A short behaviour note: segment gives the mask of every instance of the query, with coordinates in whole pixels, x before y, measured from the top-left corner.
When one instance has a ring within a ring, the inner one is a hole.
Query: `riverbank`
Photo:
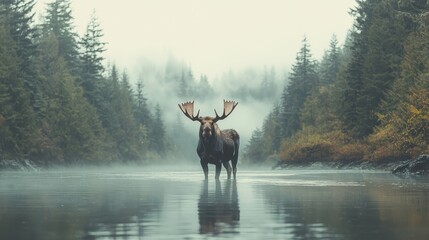
[[[1,160],[0,163],[0,170],[23,171],[39,171],[40,167],[34,162],[30,160],[26,159],[24,160]]]
[[[310,168],[322,168],[345,169],[353,169],[376,170],[380,170],[389,171],[397,175],[408,175],[429,176],[429,154],[424,154],[415,158],[402,161],[390,161],[386,160],[380,161],[366,161],[362,160],[356,161],[304,161],[280,161],[272,168],[275,169]]]
[[[424,154],[415,158],[403,161],[390,161],[386,160],[380,161],[367,161],[363,160],[355,161],[278,161],[271,169],[289,169],[302,168],[325,169],[340,169],[348,170],[352,169],[371,170],[378,170],[389,171],[396,175],[406,175],[425,176],[429,176],[429,154]],[[0,163],[0,170],[13,171],[38,171],[46,167],[40,166],[30,160],[2,160]]]

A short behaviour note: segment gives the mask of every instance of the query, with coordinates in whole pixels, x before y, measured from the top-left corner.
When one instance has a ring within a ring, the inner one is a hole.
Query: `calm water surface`
[[[202,171],[198,168],[187,171],[151,171],[136,168],[132,169],[105,169],[28,172],[0,172],[0,239],[208,239],[429,239],[429,179],[402,179],[385,172],[360,171],[304,170],[273,171],[269,170],[251,171],[239,171],[237,181],[227,180],[223,171],[220,181],[215,181],[211,174],[209,181],[204,181]]]

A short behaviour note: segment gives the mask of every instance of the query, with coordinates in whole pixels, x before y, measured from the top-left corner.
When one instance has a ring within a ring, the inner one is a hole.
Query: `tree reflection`
[[[15,186],[20,186],[19,190],[12,189],[6,197],[4,193],[0,199],[0,206],[9,206],[0,210],[0,239],[34,239],[55,240],[60,239],[64,240],[71,239],[128,239],[139,236],[144,236],[148,227],[146,223],[158,221],[158,216],[164,201],[164,186],[155,181],[143,182],[126,179],[122,180],[118,179],[111,180],[102,178],[69,178],[63,179],[57,178],[53,181],[45,176],[45,178],[35,178],[31,181],[23,180],[16,180]],[[159,191],[152,191],[155,183]],[[6,189],[0,185],[0,189]]]
[[[240,212],[236,181],[234,180],[226,180],[223,190],[219,180],[215,181],[215,186],[211,185],[212,189],[209,188],[209,181],[204,181],[201,190],[200,197],[198,203],[198,215],[200,228],[199,229],[199,234],[212,234],[217,235],[221,233],[235,233],[240,219]]]
[[[368,181],[365,186],[340,186],[334,187],[312,186],[282,186],[266,185],[257,188],[262,192],[269,211],[274,218],[283,226],[282,231],[287,232],[291,238],[302,239],[316,239],[320,238],[327,239],[426,239],[425,232],[421,231],[428,222],[429,216],[427,209],[428,193],[418,188],[414,189],[408,186],[407,190],[413,194],[408,194],[402,189],[393,185],[373,184]]]

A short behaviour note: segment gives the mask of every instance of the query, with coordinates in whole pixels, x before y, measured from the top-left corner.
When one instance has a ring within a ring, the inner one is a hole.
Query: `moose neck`
[[[201,129],[199,135],[201,141],[203,144],[205,148],[206,148],[215,144],[216,140],[221,133],[219,128],[216,123],[213,123],[212,133],[209,137],[205,136],[203,136],[202,131]]]

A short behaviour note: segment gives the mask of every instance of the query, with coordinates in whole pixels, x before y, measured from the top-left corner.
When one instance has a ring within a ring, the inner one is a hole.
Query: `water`
[[[385,172],[317,170],[239,171],[237,181],[227,180],[223,171],[220,181],[215,181],[212,170],[209,181],[204,181],[202,171],[197,168],[187,171],[151,171],[135,168],[131,169],[105,169],[28,172],[0,172],[0,239],[170,239],[428,239],[429,233],[429,179],[402,179]]]

